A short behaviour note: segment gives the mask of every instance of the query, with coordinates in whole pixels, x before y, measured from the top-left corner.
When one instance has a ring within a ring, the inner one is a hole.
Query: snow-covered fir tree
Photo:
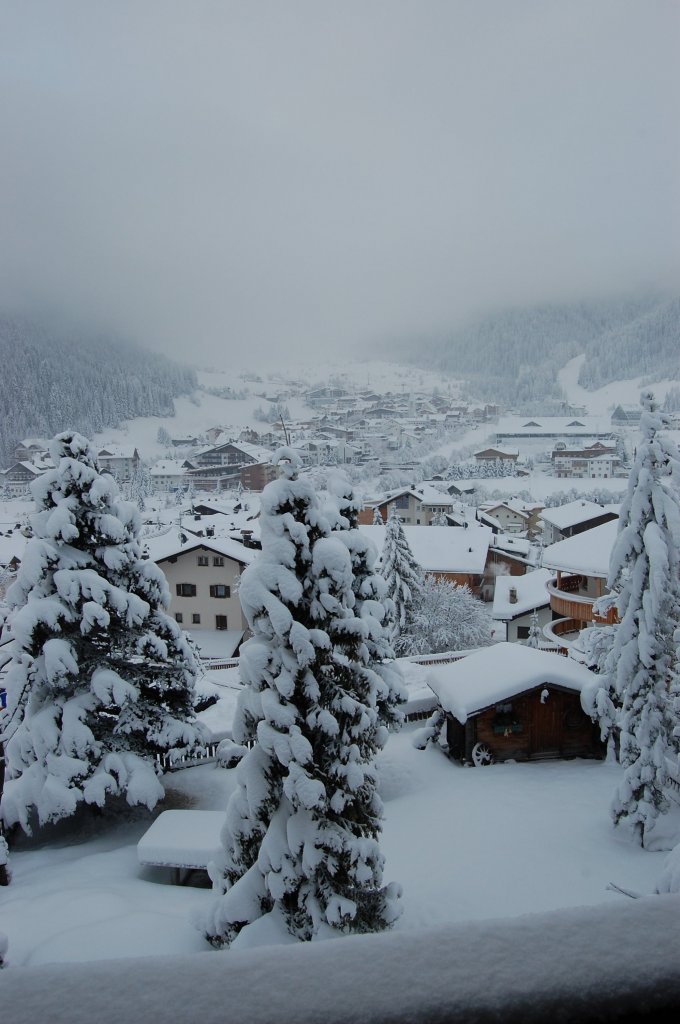
[[[387,591],[395,606],[395,623],[394,634],[396,639],[406,628],[410,608],[423,585],[423,573],[412,553],[405,536],[402,524],[395,507],[393,505],[387,521],[381,564],[381,574],[387,583]]]
[[[627,820],[642,845],[657,816],[668,809],[666,792],[669,758],[674,752],[674,713],[669,689],[677,661],[673,637],[680,617],[680,498],[677,487],[680,482],[680,464],[677,447],[662,432],[669,424],[649,391],[641,395],[640,438],[620,514],[618,534],[611,555],[608,580],[609,596],[598,608],[616,607],[619,621],[605,665],[604,693],[599,694],[603,710],[619,703],[620,759],[625,773],[611,804],[615,824]]]
[[[29,829],[33,810],[42,824],[71,815],[80,803],[103,806],[109,797],[124,796],[128,803],[152,807],[164,794],[156,769],[156,755],[192,747],[200,733],[193,716],[193,688],[197,665],[176,623],[164,612],[170,598],[164,577],[155,564],[142,558],[139,515],[131,505],[120,500],[113,477],[99,472],[95,451],[85,437],[65,431],[50,444],[54,466],[32,485],[37,510],[32,517],[33,538],[28,543],[17,580],[8,593],[14,649],[6,678],[8,710],[4,732],[8,769],[1,811],[5,822]]]
[[[394,604],[387,594],[387,582],[375,570],[378,555],[374,545],[359,529],[359,515],[362,505],[347,477],[339,474],[329,481],[329,492],[337,504],[337,515],[329,514],[333,529],[339,531],[338,536],[346,545],[351,556],[353,579],[352,587],[355,599],[354,611],[366,624],[365,640],[370,665],[383,681],[384,687],[378,689],[377,704],[380,721],[392,729],[400,727],[403,723],[403,715],[399,707],[407,699],[401,672],[394,660],[395,656],[392,641],[396,612]]]
[[[382,526],[384,525],[384,521],[380,512],[379,505],[374,507],[373,521],[373,525],[377,525]]]
[[[239,786],[229,802],[223,837],[225,848],[224,863],[211,871],[216,890],[221,893],[203,925],[207,939],[215,946],[231,944],[245,927],[259,925],[306,940],[338,933],[375,931],[388,927],[397,916],[399,886],[382,884],[383,859],[378,844],[383,809],[376,791],[375,755],[388,734],[379,720],[377,704],[385,683],[369,663],[366,620],[354,614],[353,575],[349,547],[332,528],[310,483],[297,477],[298,456],[284,447],[274,457],[284,476],[266,487],[261,498],[261,554],[242,574],[239,594],[253,635],[241,650],[241,676],[247,687],[241,696],[234,726],[234,740],[255,743],[238,768]]]
[[[536,649],[540,647],[544,639],[542,630],[539,624],[537,610],[534,609],[531,617],[528,636],[525,642],[526,646]]]

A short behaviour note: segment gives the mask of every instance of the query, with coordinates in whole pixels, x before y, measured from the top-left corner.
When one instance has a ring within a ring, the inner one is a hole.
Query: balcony
[[[589,581],[587,577],[580,575],[563,576],[559,575],[546,583],[550,599],[551,610],[562,619],[570,619],[580,624],[577,628],[583,628],[587,623],[594,622],[612,624],[617,621],[616,611],[612,610],[604,617],[596,615],[593,611],[593,604],[600,597],[602,593],[593,593],[593,581]],[[602,582],[598,578],[595,582],[597,589],[602,589]]]

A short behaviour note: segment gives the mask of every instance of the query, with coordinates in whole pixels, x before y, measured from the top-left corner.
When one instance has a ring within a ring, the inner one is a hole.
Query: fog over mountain
[[[160,355],[143,350],[122,339],[106,336],[96,336],[52,329],[21,319],[10,319],[0,314],[0,467],[13,461],[16,444],[28,436],[50,437],[63,429],[75,429],[89,435],[138,416],[174,416],[173,397],[191,392],[197,385],[195,372]]]
[[[546,399],[561,400],[557,371],[575,355],[585,354],[579,382],[587,388],[597,388],[612,381],[647,376],[655,380],[667,378],[680,380],[680,297],[648,293],[608,299],[507,308],[479,318],[472,318],[467,324],[432,337],[403,337],[398,344],[385,345],[383,350],[430,369],[439,369],[470,380],[472,388],[480,397],[517,406]]]
[[[91,331],[120,332],[176,356],[233,364],[369,346],[404,335],[442,335],[490,310],[541,303],[568,303],[647,289],[675,289],[680,278],[680,64],[680,5],[659,0],[517,0],[438,0],[256,1],[176,0],[6,0],[0,11],[0,224],[0,310],[79,319]]]

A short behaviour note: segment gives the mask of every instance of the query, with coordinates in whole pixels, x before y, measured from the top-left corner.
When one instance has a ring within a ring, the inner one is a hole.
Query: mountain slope
[[[470,380],[470,388],[482,399],[497,400],[519,407],[541,400],[562,398],[556,372],[571,358],[585,352],[580,383],[592,389],[613,380],[653,373],[680,379],[680,367],[677,353],[680,334],[680,299],[648,295],[618,300],[542,305],[501,311],[481,318],[453,331],[444,338],[402,344],[400,355],[419,365],[445,371]]]
[[[162,356],[144,350],[121,340],[105,338],[68,337],[24,321],[0,316],[0,459],[5,466],[11,461],[16,442],[27,436],[50,437],[61,429],[74,428],[90,436],[95,432],[136,416],[173,415],[173,397],[192,391],[196,386],[196,373]]]

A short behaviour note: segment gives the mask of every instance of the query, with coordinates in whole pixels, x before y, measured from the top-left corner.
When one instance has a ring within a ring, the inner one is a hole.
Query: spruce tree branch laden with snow
[[[7,725],[4,734],[8,767],[1,812],[6,825],[19,824],[29,832],[34,811],[42,824],[72,815],[80,803],[102,806],[112,797],[123,796],[129,804],[152,806],[163,796],[156,756],[193,747],[200,734],[193,715],[193,685],[198,667],[176,623],[164,612],[170,597],[162,572],[141,555],[139,514],[131,505],[120,500],[114,478],[99,471],[94,450],[84,437],[67,431],[57,436],[50,447],[54,467],[32,485],[37,508],[32,518],[33,537],[27,546],[17,580],[8,593],[13,654],[5,681],[8,697]]]
[[[355,613],[351,537],[346,544],[338,510],[332,513],[334,532],[309,482],[297,478],[298,458],[291,449],[281,449],[274,458],[284,475],[266,487],[261,498],[261,555],[243,572],[239,594],[253,637],[242,646],[240,671],[246,688],[240,698],[233,732],[236,742],[254,744],[237,769],[239,784],[227,807],[223,862],[210,870],[219,897],[203,924],[204,934],[214,946],[231,945],[244,930],[252,935],[255,924],[305,940],[341,933],[375,931],[389,926],[397,915],[398,886],[382,886],[383,859],[378,844],[383,809],[377,794],[375,755],[387,736],[377,708],[386,685],[370,660],[368,620]]]

